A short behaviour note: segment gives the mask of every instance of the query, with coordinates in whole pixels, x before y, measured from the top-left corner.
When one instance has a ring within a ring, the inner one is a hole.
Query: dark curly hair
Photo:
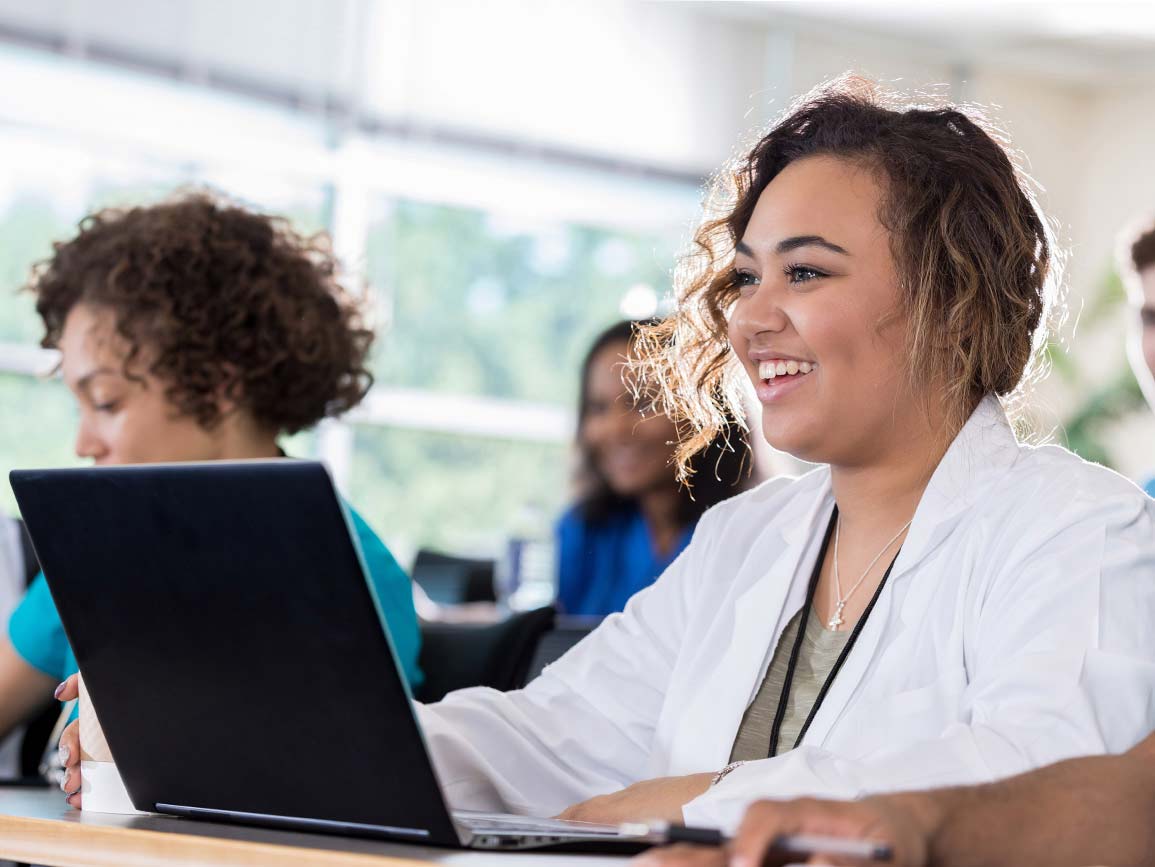
[[[684,473],[690,456],[711,442],[738,401],[746,382],[727,339],[727,318],[738,293],[732,258],[763,190],[790,163],[817,154],[847,159],[875,172],[886,188],[879,218],[889,232],[891,253],[900,279],[899,309],[909,317],[908,357],[920,360],[908,373],[921,382],[942,382],[943,392],[927,399],[939,399],[952,437],[985,395],[1012,396],[1037,370],[1057,289],[1059,266],[1052,230],[1038,208],[1031,180],[1018,168],[1008,141],[973,108],[917,101],[851,75],[824,84],[796,102],[751,149],[721,170],[711,183],[705,216],[675,276],[678,307],[673,317],[639,335],[638,367],[663,386],[665,406],[684,433],[677,456]]]
[[[149,372],[166,384],[166,397],[181,412],[208,429],[220,422],[222,396],[248,411],[262,428],[291,434],[349,410],[362,400],[373,381],[366,364],[374,333],[365,326],[360,303],[337,282],[338,266],[323,236],[305,238],[295,232],[285,220],[253,212],[214,195],[197,190],[151,206],[102,210],[82,219],[76,237],[54,245],[54,256],[36,266],[29,287],[46,330],[40,345],[56,349],[68,313],[81,302],[113,311],[118,332],[129,344],[124,375],[139,378],[135,363],[147,361]]]
[[[754,481],[752,453],[746,431],[731,420],[708,446],[694,455],[679,486],[678,519],[682,527],[691,525],[710,507],[750,487]],[[588,387],[593,361],[604,348],[619,343],[632,347],[637,328],[657,326],[659,320],[621,320],[605,329],[593,341],[581,365],[578,421],[579,484],[583,492],[578,505],[582,516],[592,523],[602,522],[629,507],[632,501],[615,493],[598,469],[590,451],[582,442],[580,434],[589,410]],[[640,400],[647,390],[628,375],[622,384]]]
[[[1136,275],[1155,264],[1155,218],[1147,217],[1131,228],[1120,234],[1121,248],[1119,259],[1119,269],[1125,276]]]

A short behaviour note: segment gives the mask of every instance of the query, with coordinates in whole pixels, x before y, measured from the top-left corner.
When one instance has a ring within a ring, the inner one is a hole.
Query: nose
[[[107,455],[109,450],[103,439],[95,429],[87,414],[82,414],[79,424],[74,448],[77,456],[98,461]]]
[[[745,297],[740,297],[734,307],[731,319],[731,331],[749,339],[760,333],[779,333],[787,329],[790,319],[780,303],[780,296],[773,286],[764,284],[756,287],[754,291]]]

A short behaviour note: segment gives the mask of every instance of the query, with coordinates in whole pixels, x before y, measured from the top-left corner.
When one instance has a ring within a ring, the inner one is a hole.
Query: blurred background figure
[[[365,364],[374,333],[363,324],[359,300],[338,283],[336,265],[323,239],[298,235],[285,221],[247,210],[199,191],[146,207],[102,210],[85,218],[77,235],[55,246],[53,256],[36,267],[29,289],[43,324],[43,345],[59,352],[61,376],[76,406],[71,439],[78,459],[102,466],[162,462],[283,458],[279,439],[354,408],[372,383]],[[0,642],[0,736],[26,720],[50,701],[55,685],[77,671],[77,664],[42,572],[11,614]],[[369,525],[351,508],[350,518],[399,658],[412,685],[421,681],[418,657],[420,642],[409,579]],[[41,437],[33,412],[22,412],[30,431]]]
[[[1124,278],[1135,314],[1132,319],[1128,347],[1131,362],[1137,380],[1151,408],[1155,412],[1155,220],[1148,219],[1135,230],[1122,236],[1119,269]],[[1155,497],[1155,473],[1145,481],[1145,491]],[[1155,470],[1155,441],[1151,441],[1150,446],[1152,456],[1151,463]]]
[[[571,615],[599,616],[621,610],[632,595],[652,583],[688,543],[698,518],[708,507],[750,486],[752,457],[747,436],[737,425],[695,461],[690,489],[677,483],[673,462],[677,431],[672,420],[655,408],[643,382],[636,389],[623,374],[636,325],[645,323],[622,321],[608,328],[596,337],[581,367],[577,444],[580,458],[578,502],[566,512],[557,526],[558,600],[561,611]]]

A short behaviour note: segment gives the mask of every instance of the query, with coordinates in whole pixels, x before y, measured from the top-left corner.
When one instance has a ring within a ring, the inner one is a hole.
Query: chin
[[[618,497],[625,499],[633,499],[641,495],[645,490],[645,486],[638,483],[634,480],[624,481],[620,480],[608,479],[607,482],[609,489]]]
[[[810,463],[826,463],[820,443],[820,439],[811,431],[801,430],[794,426],[787,426],[767,423],[765,419],[762,426],[763,439],[774,449],[798,460]]]

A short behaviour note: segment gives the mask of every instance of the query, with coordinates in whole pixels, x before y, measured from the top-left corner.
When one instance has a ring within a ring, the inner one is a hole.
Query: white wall
[[[496,0],[492,2],[397,0],[383,5],[382,39],[370,60],[371,82],[366,101],[381,113],[569,148],[694,170],[711,167],[730,151],[735,130],[742,126],[749,91],[760,83],[765,31],[668,4],[554,0]]]

